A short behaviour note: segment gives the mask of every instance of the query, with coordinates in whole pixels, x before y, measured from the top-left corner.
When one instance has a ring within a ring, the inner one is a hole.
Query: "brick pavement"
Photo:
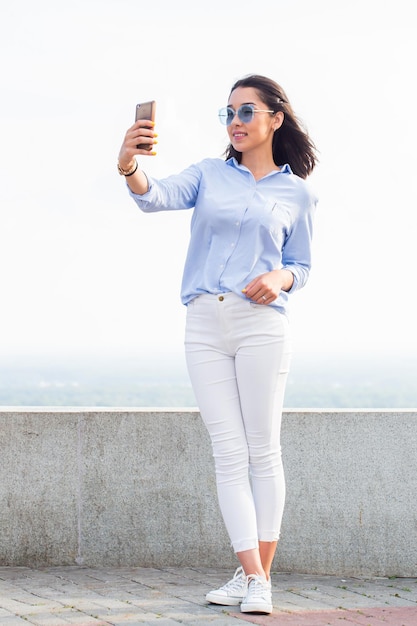
[[[130,567],[112,568],[69,567],[44,568],[0,567],[0,626],[12,625],[62,626],[70,624],[81,626],[117,626],[141,624],[168,626],[183,624],[190,626],[236,626],[247,623],[272,626],[417,626],[417,579],[385,578],[364,579],[279,573],[273,574],[273,614],[268,616],[241,614],[237,607],[224,607],[208,604],[204,600],[206,591],[220,586],[234,574],[229,571],[198,568],[169,568],[157,569]]]

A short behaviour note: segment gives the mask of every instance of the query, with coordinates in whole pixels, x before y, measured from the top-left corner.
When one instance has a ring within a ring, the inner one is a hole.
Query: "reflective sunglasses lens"
[[[235,113],[233,109],[229,107],[225,107],[219,110],[219,119],[222,124],[226,125],[230,125],[235,115]]]
[[[219,110],[219,119],[221,124],[225,124],[226,126],[227,120],[227,109],[225,108]]]
[[[229,126],[232,122],[236,114],[243,123],[247,123],[251,122],[254,116],[254,110],[255,110],[253,105],[243,105],[238,109],[236,113],[233,108],[229,107],[224,107],[220,109],[218,114],[220,122],[224,125]]]
[[[251,122],[254,116],[254,107],[250,105],[242,105],[238,110],[238,114],[239,118],[243,123],[247,123]]]

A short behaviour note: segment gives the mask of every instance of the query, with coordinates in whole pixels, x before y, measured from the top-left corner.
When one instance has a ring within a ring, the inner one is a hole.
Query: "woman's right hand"
[[[152,156],[156,154],[153,150],[153,146],[157,143],[156,139],[157,135],[154,131],[154,122],[147,120],[138,120],[127,131],[119,153],[118,161],[121,168],[128,170],[132,164],[136,155],[141,155]]]

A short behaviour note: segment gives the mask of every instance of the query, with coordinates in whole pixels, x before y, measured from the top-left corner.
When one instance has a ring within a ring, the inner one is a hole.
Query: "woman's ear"
[[[275,131],[279,129],[282,125],[284,120],[284,114],[281,110],[274,115],[273,131],[274,130]]]

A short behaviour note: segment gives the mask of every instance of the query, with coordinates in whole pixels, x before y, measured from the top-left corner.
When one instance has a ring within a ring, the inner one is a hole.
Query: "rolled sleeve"
[[[154,212],[170,210],[180,210],[189,209],[194,207],[197,199],[200,183],[201,175],[201,170],[198,164],[191,166],[179,174],[173,175],[163,179],[156,180],[151,177],[146,176],[148,181],[148,191],[141,195],[133,193],[129,188],[129,193],[141,210],[145,212]]]

